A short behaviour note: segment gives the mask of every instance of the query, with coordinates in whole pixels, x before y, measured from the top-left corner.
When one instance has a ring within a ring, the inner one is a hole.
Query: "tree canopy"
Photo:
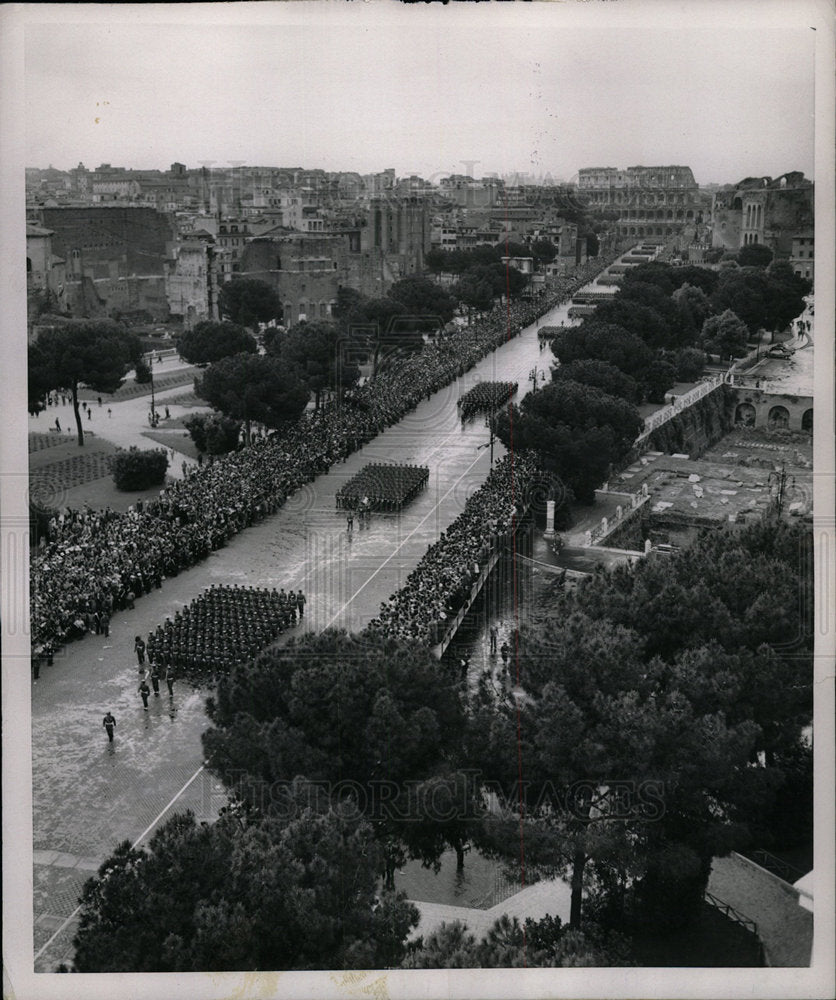
[[[475,266],[482,265],[490,265],[498,262],[500,257],[505,254],[504,245],[495,246],[484,245],[466,249],[443,250],[439,248],[435,248],[428,252],[425,258],[428,270],[432,273],[444,273],[461,274]]]
[[[750,244],[742,246],[737,254],[737,260],[741,267],[755,266],[756,267],[765,267],[772,262],[774,255],[772,250],[767,246],[763,244]]]
[[[84,887],[75,946],[75,972],[174,972],[389,967],[404,957],[406,935],[417,922],[418,911],[401,896],[375,890],[381,855],[368,825],[330,802],[326,809],[296,808],[284,822],[254,815],[239,808],[226,810],[215,824],[198,824],[192,813],[176,814],[156,831],[147,848],[133,849],[128,841],[121,843]]]
[[[538,265],[551,263],[557,255],[557,250],[551,240],[543,238],[534,241],[531,246],[531,251]]]
[[[634,378],[638,383],[643,384],[644,374],[654,358],[653,353],[641,338],[614,324],[599,322],[597,315],[577,327],[564,328],[552,339],[552,351],[562,364],[587,359],[605,361]]]
[[[461,823],[431,834],[412,828],[425,817],[421,806],[432,801],[413,784],[432,779],[452,780],[450,770],[464,722],[453,671],[442,667],[424,647],[329,630],[320,634],[309,634],[265,654],[221,683],[207,707],[212,726],[202,737],[214,771],[231,787],[246,786],[248,796],[262,807],[279,783],[299,774],[311,780],[338,784],[363,796],[380,839],[397,838],[425,860],[436,859],[441,841],[455,845],[462,839]]]
[[[260,323],[267,323],[281,320],[283,310],[281,301],[277,292],[268,284],[260,279],[239,277],[235,277],[221,286],[218,297],[219,310],[223,318],[244,327],[255,328]]]
[[[523,795],[527,865],[571,874],[573,927],[580,925],[584,893],[594,916],[618,927],[642,920],[660,928],[684,924],[700,907],[712,859],[763,835],[775,821],[776,797],[800,774],[808,784],[799,799],[807,816],[811,805],[808,763],[800,736],[812,713],[812,579],[808,571],[812,537],[810,529],[770,520],[739,532],[713,531],[673,558],[653,558],[591,578],[550,606],[547,618],[520,632],[519,680],[527,696],[519,702],[499,699],[482,685],[469,715],[468,756],[492,781],[506,809],[486,819],[482,835],[495,852],[508,857],[518,846],[520,821],[514,803]],[[793,822],[790,837],[804,831],[806,824]]]
[[[453,288],[453,294],[469,309],[474,309],[478,312],[487,312],[492,308],[494,301],[494,290],[493,283],[490,277],[482,276],[467,270]]]
[[[700,339],[702,348],[709,353],[718,354],[723,361],[731,356],[740,357],[746,353],[749,329],[745,323],[730,308],[719,315],[713,315],[707,319],[703,325]]]
[[[200,394],[209,404],[233,419],[245,421],[248,438],[250,433],[250,423],[255,420],[275,429],[289,422],[297,420],[306,406],[309,394],[306,386],[292,373],[287,371],[277,358],[243,353],[225,358],[209,367],[202,377]]]
[[[196,324],[193,328],[184,332],[177,340],[177,348],[181,356],[187,361],[194,364],[205,364],[215,362],[227,357],[242,353],[256,354],[258,349],[255,338],[241,326],[230,322],[219,322],[205,321]]]
[[[570,381],[595,387],[610,395],[624,399],[637,405],[641,400],[641,391],[635,379],[608,362],[589,358],[578,360],[556,366],[552,370],[553,381]]]
[[[711,313],[711,304],[705,292],[697,286],[686,282],[673,293],[672,300],[678,311],[678,321],[683,334],[683,340],[691,344],[696,343],[703,324]]]
[[[137,337],[111,321],[101,320],[70,320],[41,332],[29,353],[29,412],[36,412],[41,409],[46,392],[54,390],[68,391],[71,395],[77,428],[78,444],[83,447],[84,437],[78,399],[78,388],[83,385],[99,393],[113,393],[121,386],[128,371],[142,360],[142,345]]]
[[[373,359],[373,371],[376,372],[381,356],[391,353],[420,351],[424,345],[423,330],[438,330],[439,318],[427,313],[417,317],[404,302],[388,296],[368,298],[358,293],[348,294],[348,290],[341,290],[338,302],[338,320],[341,331],[355,350],[370,353]]]
[[[211,455],[225,454],[237,448],[240,436],[241,422],[219,413],[198,413],[185,418],[183,422],[199,452],[205,452]]]
[[[538,921],[528,918],[522,926],[517,918],[502,915],[479,941],[461,921],[445,922],[425,937],[420,938],[410,947],[401,967],[411,969],[480,968],[598,967],[631,965],[628,944],[617,935],[605,932],[593,925],[580,931],[563,924],[559,917],[547,916]]]
[[[613,299],[598,306],[594,316],[596,323],[616,325],[644,341],[651,348],[672,346],[672,341],[679,339],[656,307],[648,304],[666,302],[670,312],[674,314],[675,308],[670,300],[665,298],[654,286],[637,283],[630,286],[626,295],[619,293]]]
[[[455,300],[445,289],[425,276],[408,276],[394,283],[388,291],[388,297],[401,305],[402,309],[398,319],[402,321],[411,320],[417,329],[436,329],[443,326],[452,319],[455,312]]]
[[[268,353],[276,357],[290,371],[297,375],[299,379],[315,396],[315,404],[318,409],[321,394],[324,389],[338,390],[352,386],[359,379],[360,371],[353,359],[353,351],[349,349],[350,343],[335,324],[329,322],[311,321],[297,324],[284,334],[272,339],[268,347]]]
[[[581,503],[594,503],[594,492],[607,477],[610,464],[620,459],[633,444],[644,423],[634,405],[591,386],[561,379],[525,397],[519,407],[514,406],[511,414],[504,410],[496,420],[496,433],[507,448],[511,447],[513,430],[513,447],[520,450],[531,449],[538,453],[545,469],[558,475]]]
[[[719,282],[711,297],[712,308],[718,313],[731,310],[742,320],[753,335],[760,328],[777,331],[785,329],[804,309],[804,297],[810,290],[810,282],[795,275],[787,262],[773,262],[765,270],[761,267],[740,267],[720,272]]]

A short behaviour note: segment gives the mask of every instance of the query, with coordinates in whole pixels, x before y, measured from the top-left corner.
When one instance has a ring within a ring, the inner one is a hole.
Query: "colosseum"
[[[588,202],[593,211],[610,211],[618,214],[616,229],[620,237],[663,237],[684,236],[686,241],[694,240],[698,228],[709,220],[706,205],[690,168],[685,166],[663,166],[649,167],[635,166],[622,170],[610,167],[600,168],[584,168],[579,171],[578,191]]]

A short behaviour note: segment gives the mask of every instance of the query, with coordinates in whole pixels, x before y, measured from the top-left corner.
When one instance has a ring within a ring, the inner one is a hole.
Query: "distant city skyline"
[[[796,169],[814,178],[814,88],[816,35],[805,19],[805,4],[696,1],[688,5],[626,1],[618,4],[432,5],[294,3],[217,5],[209,18],[205,7],[45,8],[46,14],[24,28],[26,166],[68,170],[83,162],[90,170],[102,163],[136,169],[167,169],[170,163],[269,166],[375,173],[393,166],[398,176],[417,174],[431,181],[454,172],[477,176],[524,175],[571,182],[580,168],[594,166],[689,165],[699,185],[733,183],[746,176],[777,175]]]
[[[97,164],[79,162],[91,173],[105,166],[128,171],[168,173],[173,163],[179,163],[191,170],[205,166],[219,171],[236,167],[248,167],[253,169],[280,170],[298,169],[304,171],[314,171],[321,170],[328,174],[355,174],[362,178],[384,173],[388,168],[382,167],[362,173],[338,168],[327,169],[316,164],[296,163],[274,163],[241,164],[237,161],[185,164],[176,158],[167,164],[136,167],[107,160]],[[569,178],[555,177],[547,173],[540,175],[513,172],[503,174],[481,173],[468,174],[477,182],[497,178],[507,185],[557,185],[576,184],[577,176]],[[594,166],[603,169],[612,168],[623,171],[630,167],[677,166],[690,166],[686,164],[660,163],[628,164],[589,164],[584,167]],[[77,168],[79,164],[69,167],[57,167],[53,164],[36,164],[28,163],[25,169],[42,170],[57,170],[65,174]],[[726,180],[698,182],[701,188],[733,186],[745,177],[740,177],[733,181]],[[752,177],[778,177],[797,169],[791,166],[780,172],[761,172],[745,175]],[[465,173],[464,169],[459,171],[453,170],[439,174],[434,183],[440,178]],[[406,180],[411,176],[422,177],[413,171],[406,175],[396,172],[397,180]],[[804,175],[813,180],[812,175]],[[424,181],[431,180],[423,176]],[[471,165],[466,161],[465,167]]]

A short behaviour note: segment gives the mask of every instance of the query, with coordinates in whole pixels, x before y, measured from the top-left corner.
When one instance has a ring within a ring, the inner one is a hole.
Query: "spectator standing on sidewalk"
[[[103,726],[106,730],[109,742],[113,742],[114,736],[114,730],[116,726],[116,722],[115,718],[109,710],[103,719]]]

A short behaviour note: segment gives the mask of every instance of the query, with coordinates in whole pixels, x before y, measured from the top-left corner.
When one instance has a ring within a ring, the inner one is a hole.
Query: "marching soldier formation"
[[[372,510],[389,512],[398,511],[413,499],[418,492],[427,485],[430,471],[427,467],[397,464],[393,465],[370,464],[365,467],[336,493],[336,507],[358,512],[362,514]]]
[[[518,382],[482,382],[477,384],[462,396],[458,402],[461,419],[465,420],[479,412],[486,412],[490,413],[508,402],[518,389]]]
[[[228,674],[235,665],[251,659],[268,646],[282,633],[303,619],[306,597],[301,591],[270,590],[250,587],[213,585],[210,589],[149,634],[145,650],[152,673],[162,674],[168,683],[170,693],[175,674],[180,673],[197,682],[204,681],[216,675]]]

